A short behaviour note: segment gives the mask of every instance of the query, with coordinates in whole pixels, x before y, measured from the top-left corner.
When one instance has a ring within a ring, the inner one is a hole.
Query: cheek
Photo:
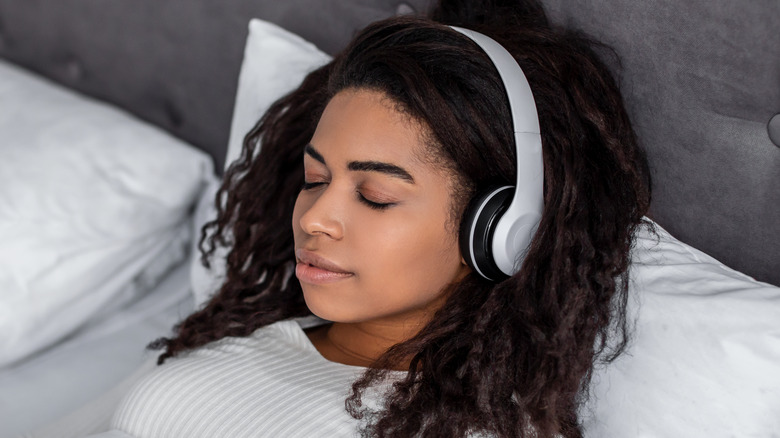
[[[382,297],[398,297],[405,300],[418,298],[423,301],[439,294],[443,288],[456,278],[461,266],[457,243],[457,237],[445,226],[444,221],[432,220],[423,221],[413,218],[397,218],[383,225],[370,235],[362,236],[362,252],[367,254],[363,279],[370,280]]]
[[[302,283],[305,300],[310,309],[319,316],[332,321],[351,322],[386,317],[408,317],[422,310],[426,313],[431,310],[447,285],[459,279],[462,269],[456,236],[446,224],[450,213],[447,202],[438,203],[430,199],[402,208],[377,211],[353,201],[339,202],[339,215],[343,220],[344,238],[337,241],[321,236],[309,236],[302,229],[300,221],[312,207],[309,194],[302,193],[296,201],[293,216],[294,237],[298,245],[310,239],[316,239],[317,247],[352,268],[357,273],[354,278],[344,283],[319,286]]]

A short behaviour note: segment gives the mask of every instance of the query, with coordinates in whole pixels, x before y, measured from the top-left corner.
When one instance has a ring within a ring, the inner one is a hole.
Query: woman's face
[[[445,299],[443,292],[446,286],[461,279],[469,270],[462,262],[457,243],[456,224],[451,223],[451,174],[423,158],[426,150],[421,127],[407,116],[395,110],[392,102],[379,92],[363,90],[345,90],[333,97],[324,111],[304,156],[305,184],[296,201],[293,216],[293,227],[297,262],[296,275],[301,283],[307,305],[314,314],[334,322],[375,322],[418,326],[426,321]]]

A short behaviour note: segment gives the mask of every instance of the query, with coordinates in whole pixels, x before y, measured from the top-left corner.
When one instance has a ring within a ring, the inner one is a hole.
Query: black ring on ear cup
[[[509,277],[498,268],[494,261],[492,251],[492,242],[496,224],[510,204],[514,188],[509,186],[491,188],[474,197],[467,207],[460,227],[459,242],[462,256],[469,266],[486,279],[497,282]]]

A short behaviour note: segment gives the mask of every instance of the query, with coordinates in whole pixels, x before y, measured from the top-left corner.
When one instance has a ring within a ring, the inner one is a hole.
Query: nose
[[[343,212],[339,206],[344,204],[339,201],[337,192],[329,187],[316,196],[309,195],[312,199],[305,203],[303,214],[300,216],[299,224],[302,230],[306,233],[313,236],[321,235],[336,240],[341,240],[343,237],[343,222],[342,218]]]

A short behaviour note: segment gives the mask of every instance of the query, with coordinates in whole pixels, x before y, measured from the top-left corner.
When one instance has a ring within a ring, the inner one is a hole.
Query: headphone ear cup
[[[472,199],[466,209],[460,226],[459,239],[461,254],[468,265],[483,277],[491,281],[500,281],[509,277],[498,268],[495,262],[492,249],[493,237],[497,223],[510,204],[514,188],[510,185],[509,186],[495,187],[480,193]]]

